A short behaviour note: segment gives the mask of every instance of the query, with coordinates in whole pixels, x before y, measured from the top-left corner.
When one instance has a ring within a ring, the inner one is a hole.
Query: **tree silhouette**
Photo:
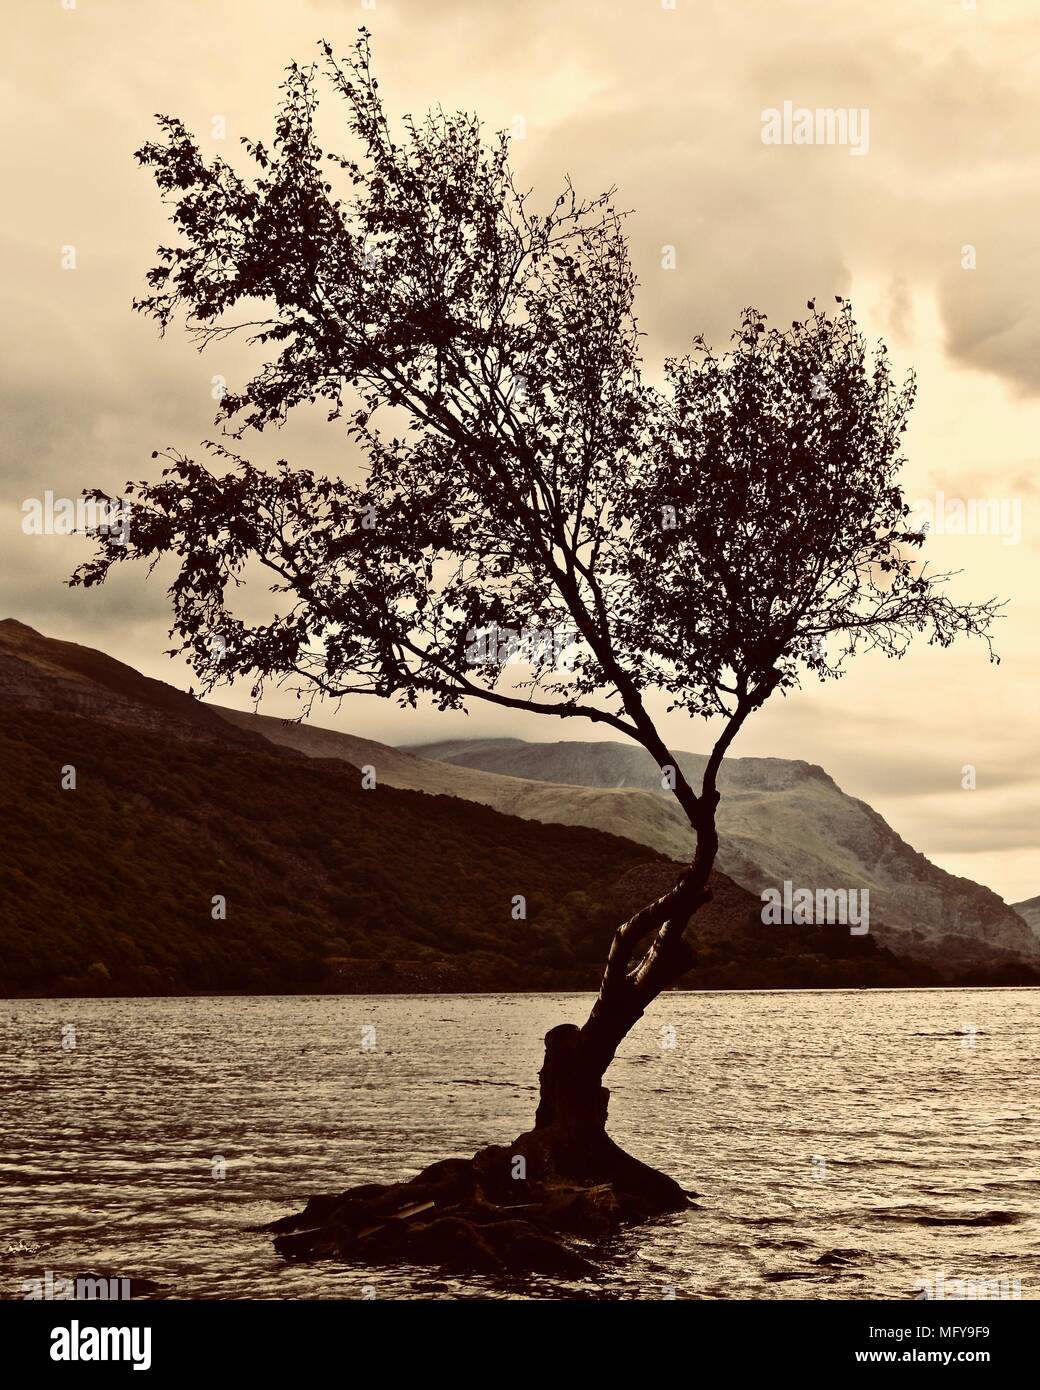
[[[705,901],[718,846],[716,781],[722,759],[750,713],[806,671],[832,678],[863,648],[900,656],[914,632],[946,647],[961,632],[988,639],[997,604],[957,606],[921,562],[897,472],[915,382],[894,383],[884,347],[870,353],[847,303],[828,314],[809,303],[806,318],[779,332],[749,308],[722,356],[697,339],[689,356],[668,363],[661,388],[644,380],[633,304],[636,282],[611,194],[583,201],[570,185],[541,213],[510,176],[505,136],[486,142],[476,117],[439,111],[391,129],[373,73],[364,29],[349,59],[288,68],[272,146],[243,141],[256,169],[248,180],[220,159],[206,160],[181,122],[161,116],[162,139],[138,151],[170,207],[178,243],[161,249],[139,309],[166,327],[180,315],[201,346],[239,334],[264,351],[261,370],[219,405],[225,430],[207,465],[171,450],[160,481],[130,485],[130,537],[107,536],[73,582],[101,583],[115,562],[176,556],[173,631],[205,684],[248,674],[258,696],[271,676],[321,695],[368,694],[412,705],[427,695],[444,711],[479,701],[559,719],[590,719],[640,743],[656,760],[696,834],[696,852],[671,889],[617,928],[590,1017],[549,1033],[535,1131],[574,1168],[634,1164],[606,1139],[603,1076],[624,1036],[656,996],[679,979],[692,959],[685,932]],[[354,482],[279,463],[262,469],[238,453],[242,437],[281,424],[296,405],[322,406],[365,463]],[[670,708],[722,721],[699,787],[685,780],[646,703],[649,692],[664,692]],[[322,76],[344,102],[357,154],[324,154],[314,132]],[[235,616],[236,589],[257,564],[270,572],[276,612],[262,624]],[[561,661],[561,640],[537,646],[523,681],[506,679],[510,647],[480,633],[576,634]]]

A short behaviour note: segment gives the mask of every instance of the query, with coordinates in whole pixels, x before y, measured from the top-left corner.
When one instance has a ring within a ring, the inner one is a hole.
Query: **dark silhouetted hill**
[[[0,865],[0,993],[10,994],[357,991],[594,988],[616,922],[672,883],[677,866],[640,844],[590,828],[517,818],[480,802],[380,784],[366,791],[357,765],[341,757],[306,757],[220,715],[191,697],[84,647],[51,641],[19,623],[0,623],[0,676],[6,716],[0,735],[2,861]],[[761,926],[758,898],[719,872],[712,905],[697,919],[697,964],[685,987],[730,988],[930,983],[938,976],[848,933]],[[358,760],[379,767],[379,753]],[[61,787],[74,769],[75,789]]]

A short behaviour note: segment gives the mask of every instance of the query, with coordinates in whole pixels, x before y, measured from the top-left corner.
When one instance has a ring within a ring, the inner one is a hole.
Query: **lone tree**
[[[644,380],[633,304],[636,282],[610,193],[585,202],[568,186],[542,213],[512,180],[504,135],[487,143],[474,116],[436,112],[392,130],[372,74],[366,30],[348,59],[288,68],[272,146],[243,141],[256,170],[248,180],[220,159],[207,160],[180,120],[161,117],[162,140],[138,151],[170,207],[179,242],[161,249],[139,309],[166,328],[180,312],[200,346],[240,334],[265,351],[258,375],[222,400],[223,442],[209,444],[211,467],[171,450],[159,482],[130,485],[131,533],[98,537],[99,553],[72,581],[100,584],[115,562],[176,556],[173,630],[206,687],[248,674],[257,697],[272,676],[324,697],[367,694],[413,706],[422,695],[451,711],[477,701],[563,720],[590,719],[636,741],[654,757],[696,835],[696,853],[669,890],[617,927],[589,1018],[549,1032],[534,1131],[458,1170],[439,1164],[411,1184],[308,1210],[294,1254],[353,1249],[364,1221],[432,1191],[437,1209],[474,1211],[466,1192],[516,1202],[516,1183],[498,1182],[509,1155],[525,1154],[544,1206],[551,1178],[609,1188],[613,1214],[627,1217],[682,1204],[680,1188],[623,1153],[606,1137],[604,1073],[634,1022],[692,963],[686,933],[711,891],[720,763],[745,721],[773,692],[794,687],[802,670],[833,677],[864,647],[900,657],[915,631],[945,648],[962,632],[988,639],[997,604],[957,606],[915,557],[924,535],[913,529],[897,472],[915,382],[894,383],[884,348],[869,352],[847,303],[777,330],[749,308],[722,356],[696,338],[691,355],[666,363],[662,388]],[[237,440],[281,422],[303,403],[327,409],[364,461],[351,478],[318,476],[283,460],[264,470],[240,455]],[[646,703],[649,692],[664,692],[670,709],[720,721],[700,787],[685,780]],[[507,644],[473,640],[481,632],[576,632],[577,650],[539,647],[521,684],[503,678]],[[357,155],[323,154],[313,127],[322,73],[345,105]],[[244,571],[271,570],[272,617],[246,623],[232,609]]]

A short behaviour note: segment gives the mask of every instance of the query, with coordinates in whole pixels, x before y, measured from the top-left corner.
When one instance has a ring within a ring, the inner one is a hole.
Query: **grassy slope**
[[[273,748],[177,740],[69,715],[14,710],[0,733],[0,825],[6,850],[0,868],[0,993],[163,993],[202,990],[273,991],[593,987],[616,922],[668,887],[675,869],[640,846],[593,830],[519,820],[463,800],[387,788],[363,791],[356,768],[341,760],[308,759]],[[759,988],[930,983],[932,977],[877,950],[872,939],[760,926],[755,897],[719,875],[715,901],[698,920],[697,966],[682,983],[689,988]],[[61,791],[61,768],[75,765],[77,789]],[[513,895],[527,897],[528,920],[512,919]],[[210,916],[214,893],[227,899],[227,920]]]
[[[162,992],[179,989],[296,989],[323,986],[335,977],[334,958],[417,959],[464,955],[474,980],[505,974],[518,985],[542,983],[554,971],[601,959],[610,916],[595,927],[605,888],[629,867],[653,857],[646,849],[598,832],[517,820],[469,802],[382,787],[363,791],[357,770],[345,763],[310,760],[280,750],[171,740],[72,716],[13,710],[0,733],[0,763],[5,769],[0,815],[5,851],[0,868],[0,990],[93,986]],[[75,765],[77,790],[60,790],[60,769]],[[527,898],[527,921],[512,919],[513,895]],[[215,893],[227,899],[227,921],[210,916]]]

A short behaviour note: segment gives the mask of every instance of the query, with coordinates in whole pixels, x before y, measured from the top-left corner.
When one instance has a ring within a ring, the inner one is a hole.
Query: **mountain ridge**
[[[906,842],[870,804],[843,791],[826,770],[806,761],[769,758],[726,758],[719,772],[720,865],[726,873],[755,893],[788,880],[801,885],[870,889],[872,911],[901,950],[932,961],[942,954],[928,934],[958,939],[957,950],[965,950],[964,939],[1031,958],[1040,950],[1040,941],[1032,925],[988,888],[940,869]],[[682,813],[661,786],[661,772],[645,750],[609,741],[536,744],[521,740],[483,740],[409,745],[415,755],[500,775],[533,776],[536,771],[547,781],[561,783],[580,773],[583,786],[619,786],[653,795],[667,803],[674,823],[682,824]],[[700,782],[706,755],[676,751],[676,762],[694,786]]]
[[[0,700],[12,705],[111,719],[115,716],[132,727],[149,728],[178,738],[228,741],[228,726],[206,704],[176,687],[141,674],[133,668],[92,648],[47,637],[15,618],[0,619]],[[256,745],[257,734],[239,729],[231,736],[234,741]],[[45,685],[38,677],[47,677]]]
[[[1014,911],[1027,922],[1040,937],[1040,895],[1030,899],[1011,905]]]
[[[825,769],[804,760],[748,758],[724,760],[720,774],[721,870],[754,894],[789,880],[799,885],[869,889],[874,920],[894,950],[940,967],[971,961],[974,952],[997,959],[1035,959],[1040,953],[1040,935],[992,890],[941,869],[901,838],[869,803],[845,793]],[[453,740],[395,748],[348,734],[215,706],[227,720],[304,752],[356,757],[362,747],[370,764],[391,783],[474,799],[521,817],[588,826],[620,834],[682,861],[692,853],[693,836],[675,799],[660,789],[660,771],[642,748],[609,742],[560,741],[540,745],[516,738]],[[677,753],[677,762],[697,782],[703,770],[705,755]],[[763,836],[763,824],[779,820],[799,851]],[[782,818],[765,798],[781,796]],[[892,912],[896,882],[903,909]],[[455,768],[447,778],[432,768]],[[565,780],[579,772],[584,782]]]
[[[47,638],[22,623],[0,621],[0,685],[9,713],[5,746],[22,779],[7,808],[11,839],[23,855],[0,875],[0,899],[30,961],[37,950],[17,919],[19,898],[34,902],[45,929],[76,907],[50,882],[69,846],[83,848],[107,826],[100,849],[135,881],[137,855],[163,891],[136,889],[176,930],[185,909],[179,880],[153,859],[158,844],[184,866],[181,879],[199,871],[198,837],[229,841],[224,862],[232,864],[265,960],[245,981],[290,969],[289,957],[270,938],[271,920],[297,945],[323,988],[361,988],[375,967],[361,963],[379,941],[378,905],[359,888],[335,881],[321,830],[300,825],[320,805],[334,859],[345,851],[337,823],[359,825],[384,849],[367,860],[379,874],[386,859],[399,861],[401,882],[383,885],[396,924],[381,967],[411,987],[422,980],[515,987],[551,978],[564,988],[593,986],[612,927],[640,902],[665,890],[691,847],[691,834],[669,796],[640,787],[557,784],[485,771],[331,730],[208,704],[88,648]],[[860,841],[866,826],[906,869],[942,874],[902,841],[867,804],[845,796],[824,770],[806,762],[734,759],[724,774],[733,814],[715,881],[716,901],[697,918],[698,965],[689,979],[709,988],[788,987],[845,982],[931,983],[943,978],[997,982],[993,974],[1027,955],[946,931],[937,943],[884,927],[863,945],[845,933],[762,930],[757,884],[774,872],[752,813],[780,805],[789,834],[826,846],[831,868],[844,862],[833,818],[821,825],[820,809],[854,815]],[[488,934],[472,894],[492,870],[480,844],[488,841],[539,857],[548,842],[554,846],[553,869],[542,868],[532,904],[540,925],[519,944],[512,925],[499,922]],[[392,829],[417,815],[443,822],[456,878],[439,893],[457,897],[470,925],[456,937],[449,920],[446,950],[423,930],[425,878],[435,879],[410,852],[416,832]],[[97,745],[141,764],[135,781],[122,767],[110,779],[120,791],[95,805],[97,823],[70,821],[54,844],[55,818],[79,805],[56,791],[58,767]],[[436,747],[465,762],[507,749],[523,755],[528,773],[545,751],[522,740],[454,740]],[[214,959],[219,987],[230,987],[238,968],[199,936],[197,921],[188,933],[200,961]],[[625,766],[610,765],[613,749],[599,745],[597,776],[632,777],[631,749],[623,748]],[[99,918],[93,939],[104,966],[104,915],[91,885],[82,910]],[[261,857],[268,901],[251,893],[246,863],[253,852]],[[379,796],[364,791],[366,818],[352,808],[362,768],[372,768]],[[574,885],[565,872],[573,857],[601,867]],[[272,803],[264,820],[264,777],[286,788]],[[59,950],[83,967],[80,948],[71,937]],[[1009,911],[989,890],[963,880],[966,888]],[[121,915],[123,945],[134,937],[134,916]],[[52,846],[41,862],[28,826]],[[565,759],[584,758],[585,746],[560,744]],[[307,909],[308,883],[317,883],[316,904]],[[1018,931],[1033,939],[1026,922],[1011,913]],[[335,958],[336,983],[322,973]],[[223,806],[223,820],[212,820],[213,802]],[[212,785],[219,770],[234,786]],[[148,834],[134,824],[135,806]],[[351,881],[351,864],[336,873]],[[284,885],[295,884],[288,906]]]
[[[346,740],[320,730],[303,730],[310,757],[257,731],[300,741],[292,726],[242,715],[244,731],[195,701],[92,650],[48,639],[23,624],[0,625],[0,664],[6,672],[7,717],[0,727],[0,827],[7,853],[0,865],[0,992],[5,994],[364,993],[537,989],[595,990],[617,922],[673,884],[679,866],[639,844],[592,829],[514,817],[462,798],[375,783],[358,774],[369,758],[427,783],[438,767],[366,740]],[[720,872],[712,874],[713,899],[702,908],[685,988],[890,987],[941,983],[936,973],[840,929],[766,928],[756,898]],[[967,983],[1021,983],[990,972]],[[499,793],[509,779],[489,778]],[[440,769],[458,783],[459,769]]]

